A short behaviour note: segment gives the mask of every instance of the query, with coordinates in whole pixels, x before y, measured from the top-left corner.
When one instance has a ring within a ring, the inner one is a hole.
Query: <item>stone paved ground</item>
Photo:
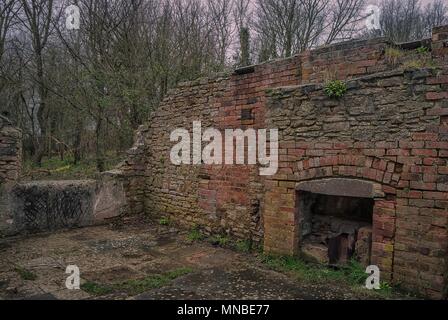
[[[216,247],[206,243],[189,243],[186,239],[186,233],[172,228],[145,223],[136,223],[123,227],[100,226],[22,238],[0,240],[0,299],[202,299],[365,299],[369,297],[362,289],[354,291],[339,285],[312,285],[302,283],[292,277],[268,269],[254,256]],[[109,284],[145,278],[174,270],[189,269],[189,273],[164,283],[162,287],[133,295],[128,292],[101,293],[92,295],[82,290],[70,291],[65,288],[65,268],[69,265],[76,265],[80,268],[82,282]],[[17,270],[27,270],[27,275]]]

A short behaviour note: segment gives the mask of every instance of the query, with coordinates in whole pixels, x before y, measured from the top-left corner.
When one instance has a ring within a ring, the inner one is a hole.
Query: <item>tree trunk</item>
[[[82,133],[82,129],[83,125],[81,117],[77,114],[76,123],[76,129],[74,145],[74,165],[77,165],[81,160],[81,149]]]
[[[102,115],[101,106],[99,106],[99,110],[97,119],[96,124],[96,131],[95,129],[96,136],[96,162],[97,170],[100,172],[104,172],[105,170],[104,157],[101,139],[102,123]]]
[[[35,59],[37,70],[37,82],[39,97],[39,108],[37,113],[37,117],[38,123],[40,130],[40,134],[35,141],[37,142],[36,152],[33,161],[39,166],[41,166],[43,157],[45,153],[47,144],[47,137],[48,115],[46,102],[47,98],[47,94],[44,82],[44,80],[42,54],[42,50],[37,50]]]

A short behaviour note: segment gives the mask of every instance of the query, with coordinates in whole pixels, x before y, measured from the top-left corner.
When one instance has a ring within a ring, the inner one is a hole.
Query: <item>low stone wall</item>
[[[125,191],[128,186],[128,180],[124,179],[123,173],[119,170],[103,173],[98,180],[76,181],[39,181],[24,183],[19,182],[22,163],[22,132],[13,126],[8,119],[0,116],[0,237],[28,233],[47,231],[52,231],[63,228],[71,228],[103,223],[130,210]]]
[[[0,236],[8,236],[31,233],[51,231],[66,228],[74,228],[104,223],[110,219],[125,213],[127,206],[124,188],[120,172],[105,172],[99,180],[71,181],[39,181],[15,184],[8,186],[3,198],[3,207],[0,213]]]

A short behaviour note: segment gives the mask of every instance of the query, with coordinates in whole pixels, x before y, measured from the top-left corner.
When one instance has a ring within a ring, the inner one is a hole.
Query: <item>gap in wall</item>
[[[371,258],[372,234],[372,226],[374,199],[370,198],[364,198],[328,195],[300,191],[298,195],[299,203],[299,213],[301,253],[304,258],[311,261],[334,266],[343,265],[354,258],[364,265],[369,265]]]

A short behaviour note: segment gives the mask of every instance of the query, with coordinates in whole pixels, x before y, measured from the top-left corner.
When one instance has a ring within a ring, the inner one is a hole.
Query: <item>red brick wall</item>
[[[201,170],[206,178],[201,180],[199,192],[199,205],[205,212],[209,212],[220,217],[219,226],[212,227],[210,231],[217,231],[226,232],[241,238],[260,241],[263,234],[260,207],[263,188],[262,180],[259,176],[257,166],[227,166],[204,166]],[[249,68],[248,73],[240,74],[233,74],[228,81],[226,90],[217,104],[217,116],[215,120],[214,127],[221,130],[230,129],[264,128],[265,120],[265,90],[271,87],[276,87],[299,84],[300,80],[297,73],[298,57]],[[251,119],[242,118],[243,109],[252,115]],[[202,221],[203,225],[210,226],[210,221]]]
[[[339,79],[343,80],[355,77],[378,72],[386,71],[389,67],[385,58],[385,54],[386,48],[392,44],[384,39],[375,39],[373,40],[359,40],[323,47],[303,54],[301,68],[302,83],[321,83],[330,80]]]

